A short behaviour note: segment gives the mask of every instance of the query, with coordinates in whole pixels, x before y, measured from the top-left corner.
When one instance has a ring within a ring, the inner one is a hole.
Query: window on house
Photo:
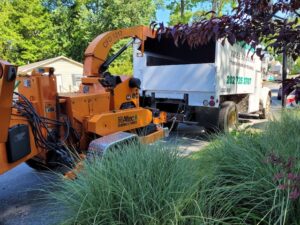
[[[63,91],[63,87],[62,78],[61,74],[55,74],[56,78],[57,88],[59,93]]]
[[[72,74],[72,82],[73,86],[79,86],[81,82],[82,74]]]

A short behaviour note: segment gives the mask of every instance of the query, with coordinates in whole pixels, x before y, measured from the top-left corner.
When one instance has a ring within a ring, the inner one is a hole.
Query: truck
[[[202,126],[209,131],[230,131],[238,125],[238,116],[255,116],[261,118],[266,118],[270,115],[271,96],[271,92],[269,88],[263,87],[262,78],[262,61],[255,53],[251,46],[244,43],[237,43],[232,45],[226,40],[212,40],[206,44],[190,47],[186,42],[182,43],[175,43],[172,37],[162,35],[160,38],[152,39],[147,39],[142,46],[137,41],[134,46],[133,57],[134,77],[141,79],[141,86],[140,93],[142,106],[156,108],[168,112],[167,126],[175,129],[179,123],[194,124]]]

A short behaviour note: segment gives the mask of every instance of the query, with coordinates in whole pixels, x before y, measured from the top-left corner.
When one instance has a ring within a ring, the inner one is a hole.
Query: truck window
[[[160,40],[156,39],[147,39],[145,42],[145,52],[147,59],[147,66],[151,66],[174,65],[191,64],[214,63],[215,61],[215,55],[216,41],[210,41],[207,45],[196,46],[191,48],[186,42],[177,46],[174,44],[174,40],[170,38],[162,37]]]

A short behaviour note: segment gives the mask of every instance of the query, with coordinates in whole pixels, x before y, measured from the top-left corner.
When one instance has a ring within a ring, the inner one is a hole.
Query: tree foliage
[[[60,55],[64,55],[78,61],[83,61],[84,52],[89,43],[98,35],[109,30],[142,24],[147,25],[155,18],[156,9],[161,4],[162,0],[136,0],[134,1],[126,0],[32,0],[0,0],[0,29],[2,33],[0,39],[0,57],[13,63],[20,65],[33,62]],[[112,72],[124,70],[126,74],[132,73],[132,63],[130,59],[130,55],[133,51],[129,51],[124,53],[116,63],[112,65]],[[113,48],[112,53],[116,51],[123,43],[119,43]]]
[[[50,16],[42,6],[38,0],[27,1],[25,0],[2,0],[0,3],[0,29],[2,33],[0,39],[0,47],[1,45],[0,54],[1,58],[18,64],[22,64],[35,61],[50,56],[54,53],[56,43],[53,40],[53,30],[51,23]]]
[[[295,61],[293,66],[292,67],[291,74],[300,74],[300,57],[297,57],[299,58]]]
[[[165,2],[166,6],[167,9],[170,10],[170,20],[169,24],[171,25],[179,23],[188,23],[193,15],[192,9],[200,2],[204,0],[171,0]]]
[[[235,0],[209,0],[209,2],[211,2],[212,7],[211,9],[214,13],[215,15],[220,16],[223,14],[223,10],[224,8],[228,3],[233,9],[236,5],[237,1]]]
[[[175,40],[175,43],[182,42],[187,42],[191,46],[206,44],[212,39],[228,39],[231,45],[239,41],[243,41],[255,48],[258,55],[262,56],[262,48],[259,47],[260,43],[268,43],[264,50],[274,50],[274,52],[278,54],[282,53],[285,47],[288,54],[295,59],[300,55],[300,27],[298,23],[299,16],[300,2],[299,0],[279,0],[274,2],[270,0],[238,0],[238,5],[234,10],[233,15],[225,15],[218,17],[213,16],[211,19],[202,19],[190,25],[188,24],[179,24],[172,27],[165,27],[162,23],[157,31],[161,34],[172,36]],[[292,15],[291,20],[283,21],[273,17],[279,13]]]
[[[202,5],[206,5],[209,7],[200,7],[197,11],[193,13],[192,21],[195,22],[196,22],[203,19],[209,19],[213,16],[221,16],[226,14],[230,14],[230,13],[234,7],[235,9],[237,2],[237,0],[205,0]],[[213,12],[209,14],[207,12]]]
[[[189,23],[189,22],[198,20],[202,18],[208,18],[207,14],[206,16],[207,11],[214,11],[216,15],[220,16],[221,15],[222,15],[225,7],[229,5],[233,7],[235,5],[236,1],[237,0],[168,0],[170,1],[166,1],[166,8],[170,10],[171,15],[170,16],[170,20],[169,25],[174,25],[180,23]]]
[[[151,0],[128,1],[112,0],[102,0],[96,2],[100,3],[95,8],[95,4],[90,4],[89,9],[93,12],[91,17],[93,21],[90,28],[91,40],[100,34],[107,31],[126,27],[138,25],[142,24],[147,25],[155,18],[156,9],[161,1],[159,0],[155,1]],[[128,75],[132,74],[132,47],[123,53],[110,67],[110,72],[114,74],[121,74]],[[118,50],[126,43],[126,40],[118,43],[114,45],[112,51],[111,49],[111,54],[115,53]]]

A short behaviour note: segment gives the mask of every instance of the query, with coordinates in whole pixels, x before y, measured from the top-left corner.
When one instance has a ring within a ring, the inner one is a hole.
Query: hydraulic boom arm
[[[157,33],[148,27],[144,26],[138,26],[112,31],[110,31],[102,34],[95,38],[89,45],[85,52],[84,67],[84,75],[90,77],[95,76],[99,76],[102,71],[103,67],[102,65],[105,63],[110,50],[113,45],[114,44],[121,39],[131,37],[140,39],[142,42],[142,52],[143,50],[144,41],[148,38],[155,38]]]
[[[100,68],[99,72],[101,73],[106,71],[112,62],[122,54],[130,45],[134,42],[135,38],[131,38],[133,39],[131,40],[124,46],[115,54],[106,60],[100,67]]]

